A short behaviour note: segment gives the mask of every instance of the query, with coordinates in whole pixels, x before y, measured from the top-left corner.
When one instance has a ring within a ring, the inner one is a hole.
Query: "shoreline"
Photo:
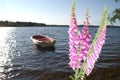
[[[6,26],[0,25],[0,27],[69,27],[69,25],[44,25],[44,26],[42,25],[38,26],[40,25],[36,25],[32,26],[34,25],[30,25],[24,26],[26,25],[22,26]],[[120,28],[120,26],[112,25],[114,26],[111,25],[106,26],[109,28],[110,27],[111,28],[115,28],[113,27],[117,28]],[[91,27],[100,27],[96,25],[97,26],[91,25],[88,26]],[[78,25],[78,27],[83,27],[85,25]]]
[[[69,27],[69,25],[53,24],[47,24],[43,23],[31,22],[24,22],[18,21],[14,22],[10,21],[0,21],[0,27],[47,27],[45,26],[50,27],[61,27],[59,26],[64,27]],[[120,27],[119,25],[108,25],[108,27]],[[94,25],[92,24],[88,26],[93,27],[97,27],[101,25]],[[82,24],[80,25],[78,25],[78,27],[82,27],[85,25]]]

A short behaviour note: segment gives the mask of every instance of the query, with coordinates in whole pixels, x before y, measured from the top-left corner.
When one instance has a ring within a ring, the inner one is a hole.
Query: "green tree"
[[[120,0],[115,0],[116,2],[120,1]]]
[[[117,19],[118,20],[120,21],[120,8],[116,8],[112,13],[113,14],[110,14],[108,18],[110,21],[113,26],[113,23],[115,23]],[[116,4],[118,1],[120,1],[120,0],[116,0],[115,0]]]

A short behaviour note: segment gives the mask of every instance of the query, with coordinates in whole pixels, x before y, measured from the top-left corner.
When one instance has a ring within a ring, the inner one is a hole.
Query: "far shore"
[[[37,25],[35,26],[36,25],[32,26],[34,25],[24,26],[5,26],[1,25],[3,26],[0,25],[0,27],[69,27],[69,25],[51,25],[39,26]],[[112,28],[116,27],[120,28],[120,26],[116,26],[114,25],[112,26],[110,25],[106,26]],[[89,27],[100,27],[96,25],[94,25],[96,26],[92,25],[89,25]],[[83,27],[85,25],[80,25],[77,27]]]
[[[18,21],[14,22],[8,21],[0,21],[0,27],[69,27],[69,25],[61,25],[55,24],[57,25],[53,24],[47,24],[43,23],[29,22],[22,22]],[[108,27],[120,27],[120,26],[112,25],[108,25]],[[91,27],[98,27],[98,25],[88,25]],[[77,25],[80,27],[85,26],[83,25]]]

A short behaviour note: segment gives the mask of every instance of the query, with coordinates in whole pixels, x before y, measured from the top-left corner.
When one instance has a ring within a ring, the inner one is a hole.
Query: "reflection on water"
[[[10,39],[9,34],[11,34],[12,29],[15,29],[13,28],[12,28],[8,27],[10,28],[6,27],[4,28],[0,28],[0,79],[6,79],[6,77],[9,78],[11,74],[8,73],[13,69],[11,68],[12,64],[11,62],[12,56],[12,52],[10,47],[12,44],[12,48],[14,45],[14,48],[16,44],[15,43],[15,39],[11,45],[9,44],[8,43],[12,40],[8,40]],[[9,75],[6,75],[7,74]]]
[[[0,26],[0,80],[69,80],[69,75],[74,72],[73,71],[68,64],[69,60],[68,55],[69,53],[68,48],[69,50],[68,41],[68,32],[67,34],[68,27],[49,27],[45,26],[47,27],[19,27],[13,28],[9,27],[1,28]],[[106,42],[104,46],[99,59],[95,65],[95,67],[92,73],[86,80],[119,80],[120,78],[120,35],[119,30],[120,32],[120,26],[119,28],[115,27],[117,28],[108,28],[107,31],[107,37]],[[33,35],[35,35],[36,34],[47,35],[55,39],[56,40],[55,49],[46,50],[37,48],[33,44],[32,40],[29,38]],[[97,27],[91,27],[90,30],[93,36],[94,35],[97,29]]]

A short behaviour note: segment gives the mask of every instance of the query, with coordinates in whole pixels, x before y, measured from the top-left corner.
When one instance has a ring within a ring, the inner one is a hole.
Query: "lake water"
[[[68,55],[69,53],[68,48],[69,50],[68,43],[68,32],[67,34],[68,27],[2,27],[0,29],[0,80],[69,80],[69,74],[70,76],[73,72],[73,70],[69,67],[68,62],[69,62]],[[110,26],[107,30],[107,37],[106,42],[101,53],[100,57],[96,63],[93,71],[90,76],[86,77],[86,80],[120,80],[120,27],[116,27],[112,28]],[[37,35],[35,34],[46,35],[47,35],[55,39],[56,39],[55,50],[41,50],[37,48],[35,46],[30,38],[33,35]],[[97,27],[91,27],[89,31],[93,34],[91,35],[95,35],[96,31],[97,31]]]

